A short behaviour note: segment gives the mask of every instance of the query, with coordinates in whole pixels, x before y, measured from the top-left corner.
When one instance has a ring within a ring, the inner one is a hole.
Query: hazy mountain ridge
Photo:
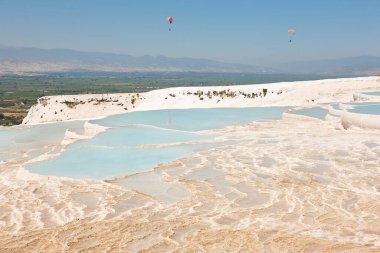
[[[214,72],[243,72],[262,73],[267,71],[267,69],[249,65],[224,63],[206,59],[180,58],[171,58],[163,56],[134,56],[121,54],[90,52],[83,52],[66,49],[55,49],[19,48],[0,48],[0,72],[12,72],[13,67],[15,72],[24,71],[34,71],[41,72],[79,70],[110,71],[121,72],[144,71],[177,71]]]
[[[292,62],[280,64],[269,67],[258,66],[243,64],[238,64],[224,63],[207,59],[183,58],[172,58],[164,56],[134,56],[123,54],[92,52],[84,52],[67,49],[54,49],[20,48],[0,47],[0,74],[16,74],[73,71],[98,71],[121,72],[198,72],[253,73],[267,73],[271,74],[276,73],[309,74],[342,75],[372,75],[380,72],[380,57],[374,56],[365,56],[328,60],[308,61]]]

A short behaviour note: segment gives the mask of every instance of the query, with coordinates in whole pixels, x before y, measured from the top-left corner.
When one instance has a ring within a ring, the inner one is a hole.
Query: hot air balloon
[[[289,43],[293,42],[292,41],[293,36],[295,35],[296,31],[295,29],[289,28],[288,31],[289,37],[290,35]]]
[[[167,20],[170,26],[169,29],[170,32],[171,30],[171,25],[173,21],[173,17],[171,16],[167,18]]]

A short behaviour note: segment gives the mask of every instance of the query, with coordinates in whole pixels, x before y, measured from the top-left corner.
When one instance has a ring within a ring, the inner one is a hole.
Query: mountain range
[[[224,63],[206,59],[182,58],[171,58],[163,56],[134,56],[122,54],[91,52],[84,52],[67,49],[49,49],[27,48],[0,48],[0,72],[12,72],[12,68],[16,71],[35,72],[67,71],[78,70],[128,72],[140,71],[147,72],[161,72],[165,71],[174,72],[236,72],[264,73],[267,69],[249,65]]]
[[[19,74],[70,71],[98,71],[121,72],[214,72],[237,73],[241,72],[248,73],[283,73],[306,74],[324,74],[329,75],[333,74],[346,75],[370,75],[380,72],[380,57],[374,56],[364,56],[338,59],[284,63],[267,67],[244,64],[239,64],[225,63],[207,59],[183,58],[172,58],[164,56],[134,56],[123,54],[92,52],[84,52],[68,49],[50,49],[28,48],[2,47],[0,50],[0,74]]]

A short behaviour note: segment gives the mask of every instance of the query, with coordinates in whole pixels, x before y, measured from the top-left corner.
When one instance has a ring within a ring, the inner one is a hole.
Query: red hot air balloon
[[[291,44],[292,40],[292,37],[295,35],[296,31],[295,29],[290,28],[288,29],[288,33],[290,37],[289,43],[290,42]]]
[[[167,20],[169,24],[170,25],[171,25],[173,21],[173,17],[171,16],[167,18]],[[169,31],[171,31],[171,27],[170,26]]]

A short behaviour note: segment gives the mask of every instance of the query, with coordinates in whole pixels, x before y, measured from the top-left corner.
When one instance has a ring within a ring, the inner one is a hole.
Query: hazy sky
[[[0,0],[0,45],[47,48],[68,48],[86,51],[115,52],[136,55],[161,55],[176,57],[206,58],[228,62],[264,65],[280,62],[332,58],[365,55],[380,55],[380,0],[225,0]],[[288,43],[287,28],[293,28],[297,30],[292,43]],[[173,31],[169,33],[166,18],[173,15]]]

